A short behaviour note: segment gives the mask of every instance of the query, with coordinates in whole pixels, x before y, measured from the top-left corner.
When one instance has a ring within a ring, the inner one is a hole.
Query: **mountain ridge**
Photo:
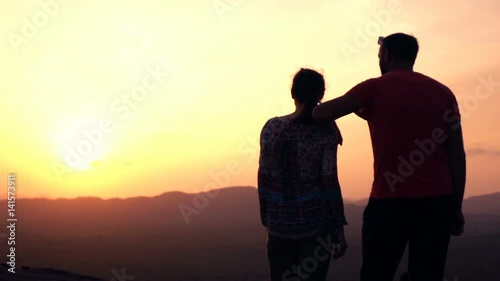
[[[180,196],[189,196],[206,193],[220,192],[221,191],[231,189],[231,190],[238,189],[252,189],[256,191],[257,187],[251,186],[226,186],[228,187],[217,188],[219,189],[187,193],[189,192],[177,191],[167,191],[156,195],[148,196],[117,197],[106,198],[102,198],[97,196],[79,196],[70,198],[56,197],[58,198],[38,197],[24,197],[16,199],[18,200],[50,200],[54,201],[61,200],[87,200],[96,199],[105,201],[112,200],[144,199],[163,198],[169,196],[175,195]],[[363,198],[344,198],[344,201],[350,204],[362,205],[368,203],[368,196]],[[464,201],[471,199],[480,199],[484,197],[494,196],[500,198],[500,192],[494,192],[492,193],[488,193],[477,195],[473,195],[466,197],[464,197]],[[0,203],[8,200],[5,198],[0,198]]]
[[[57,268],[67,272],[76,272],[106,280],[112,279],[113,269],[127,268],[127,274],[138,276],[138,280],[204,280],[233,281],[236,273],[241,281],[268,280],[266,252],[266,231],[260,222],[257,189],[248,187],[229,187],[203,193],[166,192],[153,197],[136,197],[125,199],[114,199],[86,198],[57,200],[53,199],[26,199],[17,201],[16,210],[19,226],[16,238],[20,248],[16,255],[16,263],[32,268]],[[500,213],[489,213],[497,200],[496,194],[479,196],[463,201],[466,214],[466,232],[461,238],[452,238],[447,276],[459,276],[459,280],[500,281],[500,273],[492,269],[499,259],[496,253],[500,251]],[[345,210],[348,223],[345,230],[349,241],[349,251],[332,269],[332,280],[354,280],[359,268],[361,225],[364,206],[346,203]],[[6,251],[6,243],[0,243],[0,252]],[[7,212],[0,212],[0,219],[5,221]],[[49,271],[43,271],[49,277],[59,278]],[[467,215],[468,208],[474,208],[474,214]],[[191,212],[182,214],[182,206]],[[6,262],[5,256],[0,256],[0,262]],[[33,278],[28,280],[46,280],[41,278]],[[470,268],[482,269],[479,273]]]

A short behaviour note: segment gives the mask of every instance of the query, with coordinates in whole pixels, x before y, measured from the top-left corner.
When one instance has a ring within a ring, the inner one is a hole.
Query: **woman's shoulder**
[[[287,126],[292,126],[293,124],[292,119],[287,116],[276,116],[267,120],[265,124],[264,123],[264,128],[267,127],[279,127],[279,128]]]
[[[285,133],[286,131],[286,135],[292,135],[298,138],[303,139],[311,139],[322,140],[326,142],[332,142],[338,144],[342,144],[342,138],[339,127],[337,125],[334,121],[327,125],[323,125],[311,124],[307,125],[301,124],[296,124],[292,122],[287,116],[279,116],[268,119],[264,125],[262,130],[264,134],[279,133],[277,132]]]
[[[319,126],[318,124],[318,129],[321,133],[327,140],[329,142],[334,142],[334,143],[342,145],[343,140],[342,137],[340,130],[335,121],[333,121],[333,122],[327,125],[323,125]]]
[[[274,117],[269,119],[268,119],[263,126],[261,130],[261,133],[264,134],[269,134],[279,130],[280,126],[280,122],[279,117]]]
[[[279,120],[279,117],[273,117],[269,119],[264,123],[263,129],[264,128],[268,128],[272,126],[276,125]]]

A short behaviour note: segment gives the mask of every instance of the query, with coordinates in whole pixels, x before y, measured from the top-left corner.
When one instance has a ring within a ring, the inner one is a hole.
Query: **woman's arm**
[[[338,179],[337,160],[337,149],[339,141],[335,131],[324,145],[323,152],[322,169],[323,185],[325,197],[329,210],[332,215],[334,225],[339,226],[348,225],[344,213],[344,207],[340,184]]]
[[[338,145],[341,140],[339,139],[340,131],[336,127],[334,133],[326,143],[323,150],[322,172],[323,180],[323,186],[327,203],[333,219],[334,230],[332,234],[335,246],[333,250],[333,259],[338,259],[344,256],[348,246],[345,238],[344,227],[347,223],[344,213],[344,205],[338,178],[337,163],[337,151]]]
[[[269,120],[263,127],[261,131],[260,138],[260,152],[259,157],[258,180],[258,185],[257,183],[258,191],[258,195],[259,201],[261,222],[263,226],[267,227],[267,201],[265,197],[265,191],[270,183],[271,179],[269,172],[270,166],[270,155],[267,155],[266,143],[268,142],[269,134]]]

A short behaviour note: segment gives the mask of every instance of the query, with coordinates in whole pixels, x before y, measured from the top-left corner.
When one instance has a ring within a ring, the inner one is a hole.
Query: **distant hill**
[[[463,207],[464,212],[470,214],[481,214],[496,215],[500,215],[500,191],[499,193],[495,193],[487,195],[476,196],[468,198],[464,200]]]
[[[475,214],[500,215],[500,193],[496,193],[476,196],[469,197],[464,199],[463,206],[463,212],[469,214]],[[363,199],[355,199],[345,200],[349,203],[355,205],[366,206],[368,202],[368,198]]]
[[[126,269],[127,274],[138,277],[133,281],[162,280],[244,281],[269,280],[265,246],[267,233],[260,223],[257,190],[252,187],[230,187],[208,193],[190,194],[179,192],[169,192],[153,197],[137,197],[125,199],[103,199],[88,197],[69,199],[19,199],[16,206],[18,218],[16,263],[21,265],[37,268],[52,268],[112,280],[114,272]],[[464,200],[464,210],[473,212],[467,215],[466,233],[463,237],[453,238],[451,243],[446,278],[452,281],[456,275],[459,280],[500,281],[500,271],[496,269],[500,261],[500,217],[493,204],[499,194],[492,194]],[[349,246],[347,255],[331,267],[330,280],[357,280],[360,260],[360,230],[364,206],[346,203],[345,210],[349,224],[346,229]],[[0,254],[7,251],[7,244],[0,241]],[[7,212],[0,212],[0,220],[5,222]],[[7,208],[5,200],[0,202],[0,208]],[[6,256],[1,254],[0,261],[6,262]],[[53,273],[40,271],[48,276]]]

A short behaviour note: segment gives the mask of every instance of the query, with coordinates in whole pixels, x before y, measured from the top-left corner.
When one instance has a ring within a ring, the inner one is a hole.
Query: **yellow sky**
[[[448,85],[461,101],[469,167],[467,196],[499,191],[500,141],[498,109],[500,103],[500,66],[500,29],[496,16],[500,10],[500,3],[493,0],[443,2],[401,0],[357,1],[214,0],[190,1],[108,1],[42,0],[38,1],[2,1],[0,32],[3,36],[0,42],[1,73],[0,78],[0,156],[0,170],[5,182],[9,172],[17,173],[18,197],[46,196],[57,197],[93,196],[110,197],[150,196],[173,190],[193,192],[234,185],[256,185],[258,154],[258,135],[267,118],[290,113],[294,107],[289,92],[292,75],[301,67],[312,67],[324,73],[328,86],[325,100],[339,96],[359,82],[379,75],[376,37],[400,31],[414,34],[419,39],[421,48],[415,69]],[[359,198],[368,196],[372,178],[372,157],[367,124],[354,115],[338,120],[346,142],[339,152],[339,172],[345,198]],[[489,79],[493,81],[486,87],[478,85]],[[5,199],[6,189],[0,196]]]

